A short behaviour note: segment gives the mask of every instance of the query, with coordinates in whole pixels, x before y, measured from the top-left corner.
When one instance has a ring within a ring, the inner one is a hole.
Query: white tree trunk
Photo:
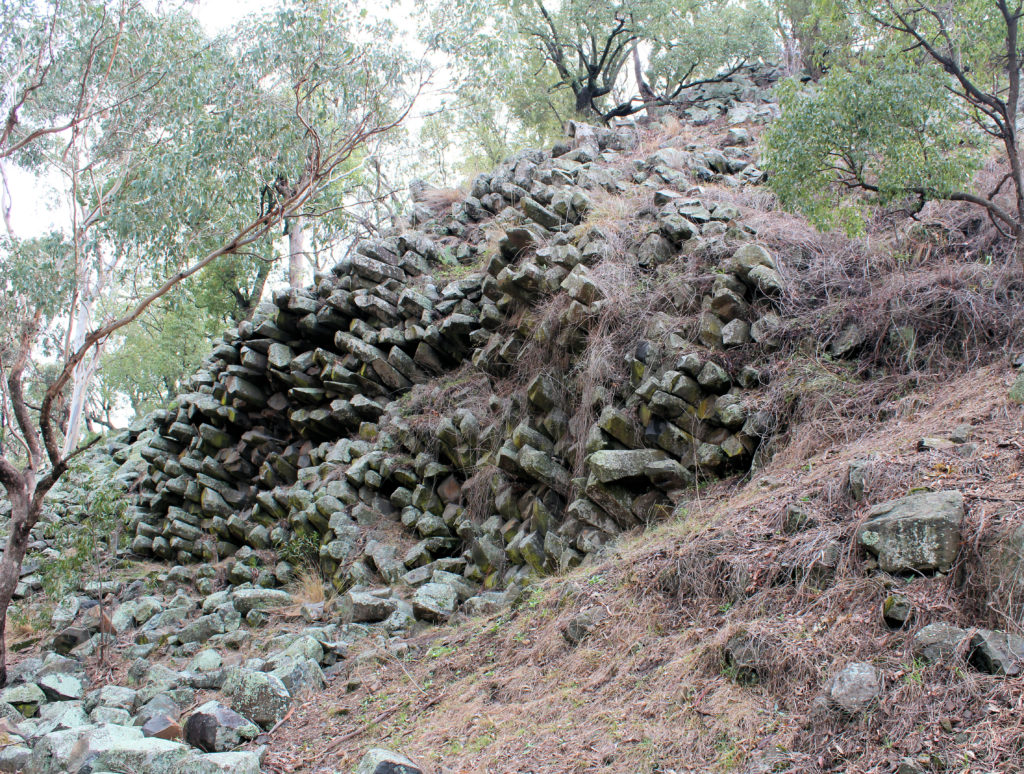
[[[293,288],[298,288],[306,285],[306,278],[307,262],[305,250],[305,222],[302,215],[297,215],[289,219],[289,285]]]
[[[78,443],[89,383],[95,373],[98,362],[98,351],[93,357],[85,359],[74,368],[72,378],[72,391],[69,404],[69,413],[63,449],[65,457],[74,450]],[[84,344],[86,335],[91,323],[92,299],[85,297],[89,290],[84,288],[78,300],[78,306],[73,324],[72,334],[69,341],[69,352],[75,352]]]

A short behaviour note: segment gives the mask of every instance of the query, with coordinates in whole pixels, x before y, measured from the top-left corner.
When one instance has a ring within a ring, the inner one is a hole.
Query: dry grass
[[[889,772],[905,755],[934,754],[944,770],[971,759],[971,771],[1014,771],[1021,755],[1020,678],[989,677],[954,663],[923,667],[909,655],[909,637],[916,628],[937,619],[968,626],[990,621],[968,592],[981,562],[970,549],[949,577],[898,580],[900,592],[913,599],[918,617],[910,630],[891,631],[881,622],[880,607],[893,581],[867,571],[853,546],[853,535],[866,506],[850,501],[841,482],[850,461],[874,453],[878,465],[870,484],[871,502],[902,494],[913,485],[961,489],[968,499],[968,544],[990,530],[993,500],[1014,500],[1021,465],[1018,450],[1002,442],[1024,430],[1020,409],[1007,410],[1002,383],[1007,373],[990,369],[957,379],[943,395],[928,391],[913,396],[915,407],[876,425],[874,432],[794,467],[777,461],[744,486],[716,483],[690,502],[681,518],[623,543],[615,553],[533,590],[514,612],[423,633],[412,641],[412,653],[399,665],[391,656],[352,667],[364,687],[345,695],[340,683],[301,708],[292,733],[274,743],[268,762],[291,760],[295,771],[316,772],[350,768],[368,746],[400,749],[429,772],[675,772],[737,771],[763,760],[780,772]],[[883,672],[885,701],[870,712],[849,719],[811,711],[827,677],[854,660],[869,661]],[[740,685],[723,659],[723,644],[739,630],[763,644],[763,677],[756,685]],[[966,421],[976,427],[977,456],[966,460],[951,452],[916,452],[915,439]],[[785,566],[806,567],[807,559],[833,540],[842,548],[833,581],[794,580]],[[576,648],[565,643],[561,630],[581,609],[604,609],[610,616]],[[804,498],[820,526],[789,538],[777,530],[785,504]],[[352,733],[350,745],[321,760],[315,739]],[[952,735],[938,725],[943,717],[954,725]]]
[[[465,200],[468,192],[457,188],[426,188],[416,196],[417,203],[421,204],[437,216],[447,213],[453,205]]]
[[[327,608],[336,596],[334,590],[325,580],[319,565],[309,562],[297,568],[292,579],[288,585],[287,589],[294,599],[296,606],[300,607],[305,604],[324,604]]]

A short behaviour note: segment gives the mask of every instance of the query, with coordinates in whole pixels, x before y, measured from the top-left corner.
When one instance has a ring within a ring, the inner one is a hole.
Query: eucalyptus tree
[[[830,56],[830,69],[818,83],[803,87],[792,85],[783,102],[783,118],[771,130],[768,141],[772,185],[784,203],[805,212],[821,225],[859,225],[864,204],[902,204],[915,211],[932,199],[966,201],[979,207],[1003,235],[1014,242],[1018,256],[1024,261],[1024,170],[1019,137],[1022,56],[1021,25],[1024,3],[1005,0],[970,0],[954,3],[907,0],[863,0],[850,4],[830,3],[845,12],[847,32],[858,36],[844,56]],[[1004,170],[996,187],[979,191],[974,175],[987,158],[997,158]]]
[[[0,0],[3,94],[0,163],[18,165],[38,175],[40,182],[61,180],[68,199],[68,226],[45,236],[23,234],[16,217],[8,217],[0,251],[0,404],[10,436],[0,453],[0,480],[13,507],[0,565],[0,684],[6,676],[3,636],[7,610],[32,528],[40,518],[44,497],[84,447],[76,443],[84,393],[103,347],[149,314],[156,304],[224,257],[269,258],[280,226],[291,219],[338,212],[345,202],[339,200],[367,144],[399,124],[408,112],[416,67],[389,43],[387,28],[368,29],[349,6],[325,1],[286,3],[238,39],[207,39],[188,13],[156,10],[128,0]],[[44,363],[52,375],[40,388],[40,405],[30,405],[25,392]],[[292,68],[274,59],[283,40],[312,44],[286,52]],[[59,415],[71,389],[67,424]]]
[[[776,46],[769,8],[757,0],[571,0],[431,0],[421,15],[424,40],[430,48],[448,55],[455,95],[449,106],[457,129],[465,125],[472,142],[491,162],[501,158],[500,149],[545,142],[557,135],[568,118],[603,121],[636,113],[652,105],[671,105],[689,85],[723,79],[742,64],[776,57]],[[639,77],[630,79],[631,61],[647,60],[646,74],[641,62]]]

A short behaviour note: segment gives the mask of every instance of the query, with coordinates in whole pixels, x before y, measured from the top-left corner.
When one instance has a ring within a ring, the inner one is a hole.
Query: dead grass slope
[[[1000,613],[984,559],[987,546],[1024,518],[1022,411],[1005,400],[1010,369],[991,366],[952,380],[931,381],[889,407],[889,418],[858,429],[857,438],[800,460],[783,454],[741,486],[724,481],[693,495],[674,521],[626,538],[614,552],[563,577],[548,579],[510,612],[420,634],[401,657],[382,650],[361,655],[349,678],[337,678],[324,693],[302,704],[272,742],[267,762],[269,771],[348,771],[369,746],[384,746],[402,751],[429,772],[725,772],[729,771],[892,772],[905,756],[923,760],[930,771],[1019,772],[1024,755],[1024,678],[989,677],[957,664],[922,666],[910,656],[910,637],[921,625],[940,620],[967,626],[1020,627]],[[968,507],[964,546],[957,566],[947,577],[898,579],[868,570],[852,539],[868,506],[919,487],[961,489]],[[886,676],[882,703],[864,715],[847,719],[812,714],[812,702],[829,676],[851,660],[872,661]],[[739,685],[724,665],[722,646],[739,629],[766,642],[767,677],[755,686]],[[978,448],[966,459],[957,450],[917,451],[918,438],[943,434],[967,422]],[[913,601],[918,614],[909,628],[892,632],[881,620],[881,603],[895,587]],[[571,646],[561,632],[584,609],[602,610],[608,615],[580,645]],[[846,486],[849,463],[869,459],[871,472],[866,500],[853,502]],[[800,503],[818,526],[789,536],[780,527],[791,503]],[[841,547],[837,564],[825,576],[791,570],[810,567],[833,541]]]

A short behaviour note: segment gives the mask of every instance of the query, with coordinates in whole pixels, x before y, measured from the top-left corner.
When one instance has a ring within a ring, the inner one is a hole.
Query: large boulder
[[[268,729],[278,722],[287,712],[291,699],[288,690],[279,678],[271,674],[244,669],[235,669],[224,683],[224,693],[230,697],[232,708],[264,729]]]
[[[116,772],[120,774],[132,774],[144,772],[148,774],[171,774],[177,764],[189,757],[191,752],[189,747],[181,743],[157,738],[138,738],[123,740],[100,752],[92,762],[92,771]]]
[[[422,774],[422,770],[406,757],[398,753],[380,748],[375,748],[370,750],[364,755],[355,771],[355,774]]]
[[[143,736],[142,728],[105,724],[100,726],[93,725],[58,731],[45,735],[36,742],[29,763],[25,768],[26,774],[63,774],[67,772],[76,772],[86,763],[102,752],[133,740],[141,740]]]
[[[230,750],[256,737],[260,729],[252,722],[233,710],[216,701],[210,701],[198,707],[189,717],[184,726],[184,738],[189,744],[206,752],[221,752]]]
[[[887,572],[948,572],[956,557],[960,544],[960,528],[964,516],[963,497],[959,491],[950,490],[917,494],[875,506],[868,512],[867,520],[858,532],[858,542],[877,557],[880,568]]]

